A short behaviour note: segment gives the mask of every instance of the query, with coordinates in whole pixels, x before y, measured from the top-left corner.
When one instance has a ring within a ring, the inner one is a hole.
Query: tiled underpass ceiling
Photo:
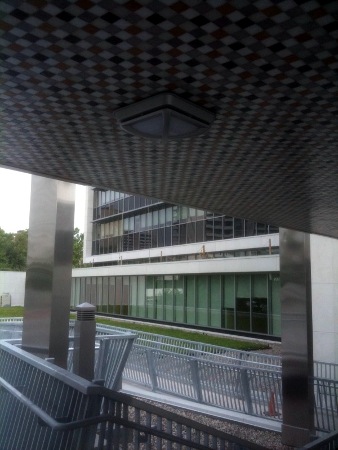
[[[0,165],[76,182],[141,194],[281,226],[338,237],[338,119],[337,115],[338,55],[338,1],[251,0],[217,1],[141,1],[37,0],[25,1],[1,0],[2,79],[1,88],[2,132],[0,151]],[[116,108],[164,91],[171,91],[216,112],[216,120],[203,136],[166,143],[127,135],[111,117]]]

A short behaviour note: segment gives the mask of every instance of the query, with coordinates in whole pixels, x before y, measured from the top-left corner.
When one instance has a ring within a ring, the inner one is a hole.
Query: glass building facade
[[[184,206],[172,205],[150,198],[125,194],[114,191],[105,191],[95,190],[94,195],[92,255],[97,255],[179,245],[261,235],[278,232],[278,228],[264,224],[217,214]]]
[[[260,236],[279,232],[276,227],[213,213],[185,206],[168,204],[159,200],[113,191],[94,189],[92,193],[92,215],[88,220],[92,221],[91,252],[91,266],[113,266],[119,263],[118,276],[114,267],[109,267],[110,273],[104,268],[100,276],[100,267],[95,267],[95,276],[73,276],[72,297],[72,307],[85,301],[96,305],[98,312],[125,318],[133,318],[221,330],[229,332],[258,334],[268,336],[280,336],[280,290],[279,273],[274,270],[255,273],[255,266],[251,273],[240,273],[222,272],[212,273],[210,265],[198,266],[204,259],[221,261],[221,258],[272,255],[279,252],[278,245],[245,249],[243,245],[225,250],[221,243],[233,239]],[[156,248],[161,249],[145,259],[138,251]],[[187,245],[198,243],[202,251]],[[210,241],[219,241],[211,251]],[[160,273],[164,263],[173,263]],[[138,264],[137,275],[130,264]],[[152,273],[154,265],[149,263],[158,263],[156,268],[157,274]],[[179,269],[173,261],[180,261]],[[99,255],[100,259],[94,263],[94,258]],[[209,245],[209,250],[202,252]],[[270,239],[264,239],[265,244]]]
[[[116,315],[122,317],[141,318],[172,323],[250,333],[280,336],[280,304],[279,273],[268,273],[266,274],[235,274],[161,275],[109,276],[79,277],[73,278],[72,301],[73,307],[85,300],[96,306],[98,312]]]

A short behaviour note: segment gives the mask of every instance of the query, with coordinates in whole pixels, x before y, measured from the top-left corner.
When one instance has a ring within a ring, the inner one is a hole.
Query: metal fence
[[[279,357],[257,353],[245,352],[147,333],[138,333],[139,337],[130,352],[123,373],[124,379],[144,386],[154,391],[166,393],[209,405],[278,421],[282,420],[281,362]],[[315,426],[318,431],[331,431],[338,428],[338,365],[316,362],[314,368],[316,376],[313,381],[315,398]],[[117,373],[116,365],[119,358],[113,355],[121,354],[118,349],[118,339],[112,339],[112,333],[122,333],[120,328],[99,325],[97,329],[95,379],[105,378],[107,387],[117,389],[119,382],[119,376],[109,378],[110,374]]]
[[[85,380],[65,370],[32,355],[15,346],[15,341],[0,341],[0,448],[8,450],[28,449],[45,450],[148,450],[158,449],[171,450],[206,449],[263,450],[264,447],[249,442],[146,403],[127,395],[114,392]]]

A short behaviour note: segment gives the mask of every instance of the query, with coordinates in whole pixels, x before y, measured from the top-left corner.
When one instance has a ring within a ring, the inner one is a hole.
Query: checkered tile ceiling
[[[286,227],[338,237],[338,135],[337,131],[338,1],[293,0],[175,1],[130,0],[26,1],[2,0],[0,4],[1,17],[2,73],[1,91],[2,129],[0,165],[75,182],[136,193]],[[127,135],[113,119],[113,110],[165,90],[173,92],[209,109],[217,115],[214,123],[204,135],[166,143]]]

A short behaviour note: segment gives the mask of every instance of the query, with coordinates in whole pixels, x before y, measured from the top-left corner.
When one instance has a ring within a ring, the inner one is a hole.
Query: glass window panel
[[[149,212],[147,214],[147,225],[146,223],[147,229],[152,229],[152,214],[153,213]]]
[[[180,235],[179,240],[180,238],[180,244],[186,244],[187,242],[187,237],[186,224],[181,224],[180,227]]]
[[[250,303],[251,299],[250,294],[250,275],[245,274],[241,275],[237,275],[236,278],[236,329],[238,330],[251,331],[250,320]]]
[[[281,336],[281,313],[280,290],[280,277],[279,273],[273,273],[269,275],[271,286],[271,328],[270,333],[276,336]]]
[[[135,216],[135,232],[139,232],[140,230],[140,215],[136,215],[138,216]]]
[[[269,233],[279,233],[279,228],[275,226],[271,225],[269,225]]]
[[[187,318],[187,323],[192,324],[196,324],[196,319],[195,315],[196,311],[195,304],[195,276],[191,275],[193,276],[186,276],[186,298],[187,306],[186,310]]]
[[[164,245],[164,228],[159,228],[158,231],[158,247],[163,247]]]
[[[165,221],[165,225],[168,226],[172,224],[172,209],[173,208],[170,207],[166,208],[165,213],[166,217]]]
[[[204,233],[204,220],[201,220],[196,222],[196,241],[198,242],[202,242],[205,240]]]
[[[165,224],[165,209],[161,209],[159,212],[159,226],[163,227]]]
[[[268,320],[267,299],[268,295],[267,286],[267,274],[256,274],[251,276],[252,284],[252,298],[251,302],[252,314],[252,331],[255,332],[266,334],[268,333]]]
[[[256,223],[248,220],[245,220],[245,236],[252,236],[256,235]]]
[[[198,275],[196,278],[197,302],[197,311],[196,309],[197,317],[197,324],[206,326],[209,325],[208,315],[209,305],[208,279],[208,275]]]
[[[171,275],[164,275],[163,280],[163,286],[164,306],[165,320],[172,322],[175,320],[174,315],[174,297],[173,280],[173,276]]]
[[[121,312],[120,310],[121,315],[128,315],[129,311],[129,276],[123,276],[123,288],[122,297]]]
[[[129,231],[132,232],[135,230],[135,220],[134,216],[130,217],[129,218]]]
[[[221,314],[222,303],[221,290],[221,275],[211,275],[210,278],[210,325],[216,327],[222,327]]]
[[[188,217],[190,221],[197,219],[196,218],[196,209],[194,208],[189,208]]]
[[[165,226],[165,246],[170,246],[172,245],[171,240],[171,226],[167,226],[166,228]]]
[[[234,237],[236,238],[240,237],[244,237],[244,231],[245,233],[244,226],[244,219],[240,219],[236,218],[234,220]]]
[[[123,235],[123,220],[119,220],[118,223],[118,235],[121,236]]]
[[[222,327],[229,329],[235,329],[235,317],[234,313],[235,309],[234,307],[235,301],[235,274],[223,275],[223,290],[224,294],[223,303],[224,307],[222,319]]]
[[[102,312],[102,300],[103,296],[102,287],[102,277],[96,277],[97,286],[96,293],[96,305],[97,311]]]
[[[146,279],[146,313],[148,318],[155,318],[155,308],[154,287],[154,277],[152,276],[147,276]]]
[[[138,293],[137,280],[137,276],[131,276],[130,279],[130,315],[136,317],[137,315],[137,308],[138,298],[137,291]]]
[[[234,219],[230,217],[226,217],[226,215],[223,219],[223,235],[224,239],[232,239],[234,236],[234,232],[233,228],[234,224]]]
[[[172,245],[179,245],[180,241],[179,238],[179,225],[173,225],[172,228]]]
[[[140,231],[142,231],[146,230],[146,220],[147,216],[146,214],[142,214],[140,217]]]
[[[145,276],[138,276],[138,293],[137,297],[138,307],[138,316],[141,317],[146,317],[146,307],[145,309],[146,302],[145,297],[146,299]]]
[[[126,234],[129,232],[129,218],[124,218],[123,221],[123,233]]]
[[[153,228],[157,228],[159,224],[158,210],[154,211],[152,213]]]
[[[212,241],[214,238],[214,225],[213,218],[207,218],[205,221],[205,237],[206,241]]]
[[[120,276],[116,277],[116,294],[114,312],[116,314],[121,314],[121,306],[123,301],[123,297],[122,290],[123,290],[122,286],[123,286],[122,282],[122,278],[123,277]]]
[[[97,300],[96,283],[96,277],[91,277],[90,294],[90,303],[96,306],[97,304]]]
[[[108,277],[103,277],[102,282],[102,302],[101,311],[105,313],[109,312],[108,311],[109,290],[109,281]]]
[[[187,220],[189,212],[189,208],[185,206],[181,206],[181,222],[185,222]]]
[[[257,228],[257,235],[267,234],[268,232],[268,226],[266,224],[258,223],[256,224]]]
[[[175,204],[172,208],[172,223],[175,224],[179,223],[180,215],[180,207],[176,205]]]
[[[139,250],[140,248],[140,240],[139,233],[134,233],[134,250]]]
[[[164,301],[163,284],[163,276],[158,276],[156,277],[155,278],[155,290],[154,294],[155,308],[156,319],[163,320],[164,318],[164,314],[163,305]]]
[[[166,320],[175,320],[176,322],[185,323],[184,285],[184,276],[180,275],[176,275],[174,276],[165,276],[166,290],[166,302],[167,306],[166,315]]]
[[[158,231],[157,229],[153,229],[151,232],[151,248],[156,248],[158,245]]]
[[[187,224],[187,243],[195,243],[196,241],[196,224],[195,222],[191,222]]]
[[[222,239],[223,235],[223,217],[221,216],[219,216],[214,218],[214,240],[218,240]]]

